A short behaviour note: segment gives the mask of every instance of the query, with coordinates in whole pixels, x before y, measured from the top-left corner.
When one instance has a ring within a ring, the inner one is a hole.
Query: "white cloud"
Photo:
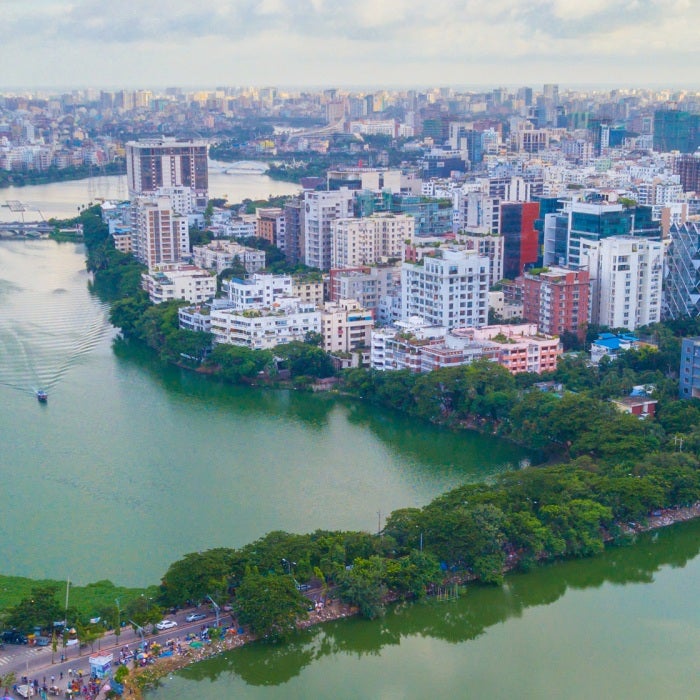
[[[571,82],[604,80],[624,69],[636,82],[694,80],[698,49],[695,33],[700,19],[700,2],[689,0],[443,0],[419,3],[414,0],[148,0],[121,0],[107,4],[101,0],[2,0],[4,13],[3,41],[0,47],[0,65],[13,67],[12,73],[4,71],[5,79],[24,83],[45,81],[64,84],[91,82],[106,74],[122,84],[169,83],[223,82],[228,66],[245,66],[247,74],[237,80],[242,83],[267,82],[288,83],[352,83],[393,81],[441,84],[448,82],[541,82],[543,72]]]

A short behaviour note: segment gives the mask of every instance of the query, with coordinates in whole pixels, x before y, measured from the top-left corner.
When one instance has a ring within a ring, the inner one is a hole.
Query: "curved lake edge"
[[[180,656],[167,656],[156,659],[154,665],[138,670],[127,677],[125,685],[129,690],[130,695],[139,700],[151,689],[157,686],[160,679],[170,674],[212,659],[250,644],[267,642],[247,631],[211,643],[209,647],[190,649]],[[636,529],[628,528],[631,534],[650,534],[656,531],[700,519],[700,501],[692,506],[676,509],[671,509],[657,516],[652,516],[646,525],[638,525]],[[311,614],[309,620],[298,623],[297,628],[300,631],[352,618],[360,617],[359,609],[332,599],[323,610]],[[552,559],[540,561],[536,568],[540,570],[550,566],[576,561],[576,559]],[[531,572],[517,571],[517,562],[510,561],[504,573],[525,577]],[[459,586],[480,586],[473,576],[468,575],[459,580]],[[401,600],[393,599],[388,601],[392,606],[418,604],[416,600]],[[619,546],[608,537],[606,552]],[[436,600],[431,595],[428,600]],[[288,644],[287,639],[280,644]]]

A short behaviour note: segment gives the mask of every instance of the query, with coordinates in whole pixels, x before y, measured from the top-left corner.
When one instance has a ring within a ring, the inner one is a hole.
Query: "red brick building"
[[[582,340],[585,334],[585,325],[588,320],[590,297],[590,276],[588,270],[572,270],[564,268],[553,267],[544,270],[525,274],[517,280],[523,291],[523,319],[533,323],[537,323],[539,331],[551,335],[560,335],[565,332],[576,333]]]

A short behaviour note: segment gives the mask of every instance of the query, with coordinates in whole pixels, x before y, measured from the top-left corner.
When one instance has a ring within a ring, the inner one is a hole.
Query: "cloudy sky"
[[[0,87],[122,87],[274,85],[283,86],[399,86],[560,84],[651,85],[698,87],[700,0],[368,0],[0,0],[2,15],[0,50]]]

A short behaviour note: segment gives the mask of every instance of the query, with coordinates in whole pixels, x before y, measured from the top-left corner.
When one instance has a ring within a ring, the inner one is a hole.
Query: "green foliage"
[[[49,584],[32,587],[29,595],[21,600],[13,607],[9,609],[5,620],[8,627],[17,629],[25,632],[30,631],[36,626],[46,630],[51,629],[54,621],[63,618],[64,611],[58,600],[58,586]]]
[[[296,589],[292,577],[285,575],[272,575],[264,576],[253,572],[245,576],[241,584],[237,589],[235,609],[239,620],[242,624],[249,626],[252,631],[259,636],[271,639],[279,639],[287,637],[295,630],[297,620],[306,618],[308,614],[307,609],[309,601]]]
[[[275,355],[281,358],[293,377],[310,377],[323,378],[332,376],[336,373],[329,355],[320,348],[305,342],[294,341],[290,343],[279,345],[275,349]]]
[[[218,373],[226,380],[235,383],[242,383],[253,379],[272,364],[273,356],[270,351],[258,351],[242,346],[216,344],[206,364],[218,368]]]
[[[383,558],[376,555],[368,559],[356,558],[351,569],[344,571],[338,578],[338,582],[341,599],[350,604],[358,607],[360,614],[367,619],[374,619],[384,613],[385,597],[388,590],[387,581],[387,561]]]
[[[162,580],[160,601],[166,606],[179,605],[188,600],[195,601],[203,601],[207,595],[213,595],[227,592],[229,580],[233,566],[237,560],[235,550],[224,548],[216,548],[204,552],[190,553],[171,565]]]

